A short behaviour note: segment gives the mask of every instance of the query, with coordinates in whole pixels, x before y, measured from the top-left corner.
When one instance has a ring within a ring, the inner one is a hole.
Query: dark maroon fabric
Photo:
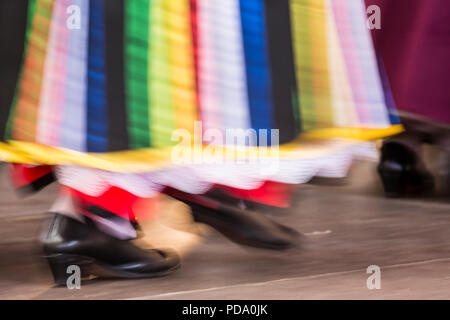
[[[438,122],[450,124],[450,0],[366,0],[367,5],[378,5],[381,9],[381,30],[372,30],[375,47],[382,58],[391,84],[395,101],[399,110],[426,117]]]

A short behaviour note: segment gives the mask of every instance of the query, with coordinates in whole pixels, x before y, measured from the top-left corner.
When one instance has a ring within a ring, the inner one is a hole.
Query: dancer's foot
[[[402,144],[393,142],[389,142],[384,144],[382,148],[382,154],[378,170],[384,186],[386,196],[391,197],[399,197],[409,195],[424,195],[434,192],[434,178],[426,169],[418,154],[417,154]]]
[[[89,223],[85,224],[60,214],[55,214],[52,218],[47,232],[42,240],[43,249],[53,274],[56,284],[65,285],[68,277],[67,268],[71,265],[76,265],[80,267],[83,278],[91,276],[114,278],[141,278],[163,276],[175,271],[180,265],[180,260],[177,254],[171,251],[153,250],[144,250],[136,246],[129,241],[116,239],[100,231]]]
[[[257,212],[240,209],[233,205],[225,204],[204,196],[198,196],[190,195],[172,190],[167,193],[190,206],[195,221],[206,224],[212,227],[234,242],[243,245],[260,248],[276,250],[286,250],[298,246],[300,237],[299,233],[293,229],[282,225]]]

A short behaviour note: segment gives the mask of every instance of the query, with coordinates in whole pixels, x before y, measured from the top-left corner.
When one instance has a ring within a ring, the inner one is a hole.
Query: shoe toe
[[[164,259],[166,265],[168,269],[171,269],[179,267],[181,263],[181,259],[177,252],[171,249],[160,249],[162,250],[158,250],[158,251]]]

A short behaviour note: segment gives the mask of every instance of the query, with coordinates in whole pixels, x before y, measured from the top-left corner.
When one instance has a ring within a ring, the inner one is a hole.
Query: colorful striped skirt
[[[25,46],[16,88],[10,105],[5,106],[0,114],[0,132],[4,140],[0,145],[0,156],[3,161],[40,165],[60,165],[60,180],[99,193],[101,183],[126,186],[144,197],[164,184],[201,193],[213,183],[252,188],[266,180],[294,183],[304,182],[314,175],[336,176],[345,172],[355,153],[366,154],[358,141],[384,137],[402,131],[385,77],[379,67],[366,23],[365,8],[361,0],[58,0],[30,0],[26,10],[27,26],[23,36]],[[266,159],[277,162],[277,169],[262,177]],[[248,156],[256,152],[258,161],[248,161]],[[0,37],[7,37],[8,27]],[[133,184],[126,182],[134,176]]]

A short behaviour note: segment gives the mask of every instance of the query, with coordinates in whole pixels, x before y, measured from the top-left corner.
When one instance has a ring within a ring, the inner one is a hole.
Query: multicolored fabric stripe
[[[168,6],[168,10],[170,14],[169,27],[171,31],[170,35],[171,59],[171,73],[172,77],[171,82],[173,89],[173,97],[175,112],[175,128],[188,130],[189,132],[193,132],[193,124],[197,117],[197,102],[195,74],[194,49],[192,34],[192,30],[191,15],[189,1],[166,1]]]
[[[148,66],[149,78],[148,85],[150,104],[149,110],[150,138],[152,147],[163,147],[173,145],[171,137],[174,130],[180,128],[188,128],[192,130],[196,114],[194,68],[190,22],[189,2],[185,1],[174,2],[159,0],[150,2],[149,12],[150,22],[149,32],[150,44],[148,52]]]
[[[87,123],[87,111],[85,107],[87,102],[87,84],[86,80],[88,72],[87,67],[88,61],[89,11],[90,7],[89,0],[72,0],[72,9],[76,11],[79,7],[80,21],[80,29],[69,31],[67,66],[67,77],[65,81],[65,99],[63,104],[64,108],[62,111],[61,146],[78,151],[87,151],[86,133]],[[77,12],[71,11],[72,14]]]
[[[401,124],[400,118],[398,113],[392,93],[391,88],[386,71],[385,67],[381,58],[382,57],[377,57],[381,80],[382,82],[385,99],[385,100],[389,115],[389,119],[390,123],[394,125],[398,125]]]
[[[29,11],[28,41],[15,103],[9,115],[10,139],[31,142],[78,151],[98,153],[148,148],[163,148],[173,146],[172,134],[177,128],[193,132],[195,120],[202,120],[204,130],[213,129],[223,132],[227,129],[280,129],[279,143],[291,142],[302,132],[340,127],[347,128],[387,128],[393,123],[398,123],[386,80],[381,77],[365,23],[363,1],[325,0],[184,0],[177,1],[156,0],[30,0]],[[67,18],[79,10],[81,28],[68,29]]]
[[[54,3],[47,47],[47,52],[45,60],[42,82],[41,94],[39,102],[37,117],[37,123],[36,142],[53,146],[60,146],[60,132],[62,128],[61,124],[64,99],[65,97],[65,79],[67,79],[68,55],[66,55],[68,43],[69,30],[66,25],[66,11],[70,4],[71,0],[61,0]]]
[[[300,95],[301,117],[304,130],[329,127],[333,127],[333,115],[331,107],[330,84],[328,65],[328,52],[326,32],[326,17],[325,2],[322,0],[291,0],[292,23],[295,57],[296,70]]]
[[[47,49],[54,0],[31,0],[29,7],[29,27],[27,37],[27,42],[26,55],[23,66],[20,83],[20,87],[17,93],[16,101],[12,115],[9,134],[12,139],[32,142],[36,142],[36,132],[39,103],[41,95],[44,67]]]
[[[199,41],[199,97],[202,115],[205,128],[211,128],[223,130],[227,128],[242,129],[247,129],[251,127],[249,112],[249,102],[247,92],[247,85],[243,39],[240,15],[240,5],[239,0],[222,1],[218,0],[198,0],[198,7],[199,11],[198,22],[200,26]]]
[[[366,11],[364,6],[364,2],[360,1],[348,1],[349,10],[349,15],[351,22],[352,32],[355,42],[356,47],[365,89],[367,105],[371,119],[371,124],[364,124],[368,126],[381,127],[385,127],[389,122],[387,109],[385,103],[385,99],[376,57],[369,28],[361,28],[361,26],[367,23]]]
[[[264,2],[259,0],[240,0],[240,11],[244,48],[246,75],[251,126],[255,130],[274,128],[273,117],[272,88],[269,64]]]
[[[127,101],[130,142],[130,148],[136,149],[150,147],[149,103],[148,86],[149,77],[148,68],[149,26],[149,1],[127,1],[125,4],[125,40],[126,44],[125,51],[125,58],[128,62],[125,67],[126,81],[126,95]]]
[[[348,1],[330,0],[333,17],[336,23],[336,28],[339,35],[340,47],[343,53],[355,105],[359,118],[360,125],[364,127],[382,127],[389,124],[386,108],[384,104],[384,94],[382,90],[379,72],[376,66],[376,60],[370,39],[369,29],[361,27],[366,24],[363,6],[363,2],[357,1]]]
[[[340,48],[340,41],[336,26],[335,20],[333,14],[327,14],[326,24],[327,26],[328,48],[333,54],[329,54],[328,65],[330,74],[331,90],[331,98],[335,125],[339,127],[358,127],[360,124],[358,115],[356,112],[355,106],[352,95],[352,89],[350,85],[348,74],[342,50]],[[326,0],[326,10],[332,13],[331,0]]]
[[[108,126],[107,117],[106,84],[105,55],[105,38],[104,33],[105,29],[104,12],[104,0],[89,0],[89,24],[88,47],[87,96],[87,141],[86,143],[88,152],[106,152],[108,144],[107,137]]]
[[[150,45],[148,52],[148,66],[149,78],[148,87],[150,100],[149,117],[151,144],[153,147],[163,147],[171,144],[170,138],[172,133],[175,128],[174,108],[174,104],[172,92],[172,80],[170,60],[171,56],[171,48],[169,44],[171,36],[169,26],[169,10],[167,2],[162,0],[150,1],[149,13],[150,21],[149,33]]]

